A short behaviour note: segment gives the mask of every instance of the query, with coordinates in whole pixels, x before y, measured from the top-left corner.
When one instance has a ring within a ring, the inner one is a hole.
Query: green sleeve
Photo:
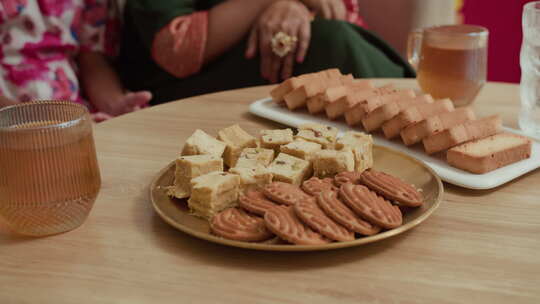
[[[190,14],[195,12],[195,0],[128,0],[126,4],[125,13],[126,19],[130,20],[132,30],[136,31],[144,44],[150,50],[155,35],[161,28],[177,17]]]

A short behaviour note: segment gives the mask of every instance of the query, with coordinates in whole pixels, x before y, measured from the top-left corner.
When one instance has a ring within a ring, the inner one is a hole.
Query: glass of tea
[[[92,121],[85,107],[71,102],[51,101],[41,101],[18,104],[0,109],[0,218],[15,232],[26,235],[39,236],[55,234],[71,230],[80,226],[86,219],[92,207],[100,188],[101,182],[92,132]]]
[[[436,99],[450,98],[456,106],[470,105],[486,81],[487,64],[488,31],[485,27],[470,25],[445,25],[416,30],[410,34],[408,44],[408,59],[412,66],[416,68],[418,82],[423,91],[430,94]]]

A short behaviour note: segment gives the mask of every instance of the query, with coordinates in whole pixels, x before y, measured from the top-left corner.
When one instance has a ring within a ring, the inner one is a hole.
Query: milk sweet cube
[[[318,151],[322,148],[320,144],[313,142],[306,141],[302,140],[296,140],[288,144],[281,146],[281,152],[309,161],[311,157],[314,153]]]
[[[278,152],[281,145],[285,145],[293,141],[293,133],[291,129],[282,129],[280,130],[261,130],[260,133],[261,147],[271,149]]]
[[[256,148],[261,148],[261,143],[260,138],[256,138],[255,142],[256,144]]]
[[[310,162],[284,153],[280,153],[268,168],[273,175],[273,180],[278,181],[299,185],[309,176],[311,168]]]
[[[265,167],[261,165],[256,165],[252,167],[234,167],[229,170],[230,173],[237,174],[240,178],[240,192],[244,193],[249,190],[256,189],[260,188],[267,184],[271,183],[273,179],[273,174]]]
[[[336,150],[351,150],[354,156],[354,160],[355,164],[354,171],[361,172],[372,167],[373,165],[373,152],[372,154],[373,141],[372,136],[361,132],[351,131],[347,131],[342,137],[337,139],[336,146]]]
[[[249,147],[253,148],[257,146],[256,139],[248,133],[239,127],[238,123],[234,125],[223,129],[218,132],[218,139],[226,144],[226,148],[223,155],[224,163],[230,167],[234,167],[243,149]]]
[[[236,167],[253,167],[259,165],[266,167],[271,163],[274,158],[274,150],[270,149],[260,148],[246,148],[242,150],[242,151],[237,161]]]
[[[208,154],[216,156],[221,157],[226,147],[226,144],[209,135],[203,131],[198,128],[186,141],[186,142],[181,153],[183,155],[193,155]]]
[[[335,146],[336,150],[341,150],[347,147],[351,147],[355,146],[362,145],[367,142],[372,143],[372,136],[368,134],[362,132],[352,131],[347,131],[341,137],[336,140],[336,142]]]
[[[191,192],[191,180],[199,176],[215,171],[223,171],[223,161],[221,158],[211,155],[193,155],[191,156],[182,156],[176,159],[175,163],[176,163],[174,187],[173,191],[171,191],[174,197],[179,198],[185,198],[190,196]]]
[[[193,214],[208,219],[224,209],[235,206],[239,195],[240,177],[235,174],[224,172],[212,172],[192,179],[191,184],[192,188],[191,192],[191,196],[188,201],[188,206]]]
[[[308,123],[299,126],[299,131],[295,138],[317,143],[321,145],[326,149],[333,149],[338,132],[337,128],[315,123]]]
[[[347,150],[336,151],[338,150],[323,150],[319,151],[314,154],[312,159],[313,163],[313,168],[314,176],[321,178],[332,177],[338,173],[348,171],[354,171],[355,167],[354,157],[351,150],[345,149]]]

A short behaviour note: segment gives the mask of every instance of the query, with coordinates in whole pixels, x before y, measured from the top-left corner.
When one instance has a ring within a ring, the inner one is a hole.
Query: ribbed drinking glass
[[[71,230],[80,226],[86,219],[92,207],[100,188],[101,181],[92,132],[92,123],[88,112],[85,107],[71,102],[55,101],[40,101],[21,104],[0,109],[0,216],[15,232],[26,235],[39,236],[55,234]]]

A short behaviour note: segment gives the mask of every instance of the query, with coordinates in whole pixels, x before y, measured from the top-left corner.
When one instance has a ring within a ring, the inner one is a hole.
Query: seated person
[[[414,71],[397,53],[384,42],[368,31],[357,25],[360,19],[357,13],[357,3],[353,0],[198,0],[129,0],[126,5],[120,65],[121,74],[127,87],[132,90],[150,90],[154,96],[153,103],[160,103],[195,95],[236,88],[274,83],[292,76],[329,68],[339,68],[342,73],[351,73],[356,77],[414,77]]]
[[[128,93],[124,91],[117,76],[104,56],[104,42],[107,12],[107,0],[76,0],[60,1],[46,0],[40,1],[6,0],[0,2],[0,40],[2,44],[0,48],[0,107],[32,100],[67,100],[83,104],[91,109],[96,120],[102,120],[135,110],[147,104],[151,97],[151,92],[142,92]]]

